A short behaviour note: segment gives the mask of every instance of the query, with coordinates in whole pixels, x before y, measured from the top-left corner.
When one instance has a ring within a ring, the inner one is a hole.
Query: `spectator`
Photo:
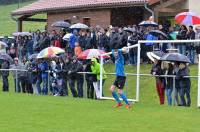
[[[187,38],[187,33],[188,31],[186,26],[184,25],[182,25],[178,33],[177,38],[179,40],[186,40]],[[186,55],[186,44],[182,43],[180,44],[178,44],[178,48],[180,53]]]
[[[8,81],[9,71],[1,71],[1,73],[3,81],[3,90],[4,92],[8,92],[9,90],[9,85]],[[2,66],[1,64],[1,69],[9,69],[9,62],[7,61],[3,61]]]
[[[29,35],[27,45],[27,50],[28,54],[27,52],[28,56],[29,56],[33,54],[33,46],[34,42],[31,35],[30,37]]]
[[[78,74],[77,72],[81,72],[83,71],[83,67],[81,63],[77,61],[76,57],[73,57],[73,59],[70,65],[70,68],[68,72],[69,78],[69,84],[73,97],[78,97],[82,98],[83,96],[83,76]],[[76,92],[75,86],[75,82],[77,82],[77,90]]]
[[[86,42],[86,31],[80,31],[80,36],[78,37],[78,41],[83,51],[84,50],[86,49],[87,40]]]
[[[93,99],[94,97],[94,87],[93,83],[98,81],[97,80],[96,74],[86,74],[86,78],[85,76],[87,84],[87,98],[89,98]],[[87,63],[84,71],[87,72],[92,72],[91,68],[91,64],[89,61],[88,65]]]
[[[164,88],[165,86],[167,97],[169,107],[170,106],[172,105],[172,97],[173,85],[174,81],[173,83],[173,77],[165,77],[164,80]],[[164,67],[165,71],[164,69],[164,75],[168,76],[173,75],[173,65],[170,63],[164,62],[163,65],[164,63]]]
[[[99,98],[101,93],[100,92],[100,64],[98,63],[96,58],[93,58],[91,61],[91,67],[92,73],[96,74],[97,78],[97,89],[95,89],[97,97],[98,98]],[[103,86],[107,77],[104,68],[103,71],[103,76],[102,80],[103,78],[102,82],[102,86]],[[94,88],[96,88],[95,86]],[[103,96],[103,93],[102,94]]]
[[[20,80],[19,76],[20,78],[20,72],[17,70],[19,70],[23,67],[22,66],[19,62],[19,59],[18,58],[14,58],[14,63],[15,64],[11,65],[11,68],[13,71],[12,70],[15,85],[15,92],[19,92],[20,94],[21,91]]]
[[[81,47],[77,41],[75,44],[74,52],[77,57],[81,54],[82,50]]]
[[[160,105],[163,105],[165,100],[165,95],[164,82],[162,77],[155,77],[156,79],[156,87],[160,102]],[[163,74],[163,70],[161,68],[161,61],[159,61],[155,59],[154,58],[154,63],[151,70],[151,74],[154,75],[161,75]]]
[[[188,52],[188,57],[190,60],[192,64],[194,64],[195,54],[195,52],[194,43],[189,43],[191,44],[187,44],[186,48]],[[195,38],[195,33],[193,29],[193,26],[189,26],[189,29],[187,33],[187,38],[190,40],[194,40]]]
[[[182,106],[186,106],[190,107],[191,103],[190,93],[190,89],[191,85],[190,78],[186,78],[183,76],[189,76],[189,69],[185,63],[180,63],[179,67],[179,71],[178,71],[177,75],[179,79],[180,93],[181,95],[180,96],[182,104]],[[187,98],[187,103],[185,99],[185,98],[185,94]]]
[[[48,71],[48,64],[46,60],[45,62],[44,58],[41,63],[38,64],[38,68],[40,72],[41,70],[41,79],[37,80],[38,82],[37,83],[37,87],[39,94],[42,94],[47,95],[48,93],[48,74],[47,69]],[[41,82],[43,84],[43,88],[41,90],[40,86]]]

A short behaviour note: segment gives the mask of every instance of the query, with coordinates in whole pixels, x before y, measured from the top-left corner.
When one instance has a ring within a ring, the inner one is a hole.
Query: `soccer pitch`
[[[192,108],[187,108],[175,106],[169,107],[166,103],[163,107],[158,104],[158,99],[155,88],[155,83],[154,78],[142,77],[141,81],[140,98],[140,102],[133,105],[129,111],[123,107],[118,109],[111,108],[116,103],[113,101],[101,100],[75,99],[71,97],[64,97],[42,96],[22,94],[17,94],[12,92],[8,93],[4,93],[0,92],[0,131],[3,132],[122,132],[120,131],[129,132],[169,132],[173,131],[180,132],[198,132],[200,129],[199,110],[196,106],[196,97],[197,79],[192,82],[192,90],[191,94],[192,98]],[[150,65],[142,65],[141,69],[142,73],[149,73]],[[197,66],[191,66],[191,75],[197,75]],[[105,65],[106,71],[113,72],[113,65]],[[109,77],[105,86],[108,89],[113,77]],[[127,72],[134,72],[134,68],[127,66],[126,68]],[[135,87],[135,84],[132,85],[129,81],[129,86]],[[109,95],[108,91],[104,90],[105,94]]]

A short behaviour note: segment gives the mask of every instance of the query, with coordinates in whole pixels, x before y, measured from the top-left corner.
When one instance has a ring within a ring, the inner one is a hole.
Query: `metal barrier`
[[[144,74],[138,74],[130,73],[126,73],[127,79],[128,81],[128,76],[138,76],[143,77],[141,76],[146,77],[168,77],[173,78],[173,102],[174,106],[176,104],[175,99],[175,78],[178,76],[172,75],[160,75]],[[84,82],[83,93],[84,97],[87,97],[87,88],[85,75],[88,74],[94,74],[91,72],[78,72],[78,74],[83,74],[84,76]],[[18,78],[17,74],[18,76],[17,72],[19,71],[23,71],[28,72],[28,70],[16,69],[0,69],[0,71],[16,71],[15,76],[16,74],[16,85],[18,82]],[[199,75],[197,76],[184,76],[184,78],[193,78],[198,79],[198,82],[200,78],[198,78],[200,75],[200,64],[199,66]],[[48,89],[50,89],[50,77],[49,73],[51,72],[47,71],[48,73]],[[200,94],[200,89],[198,89],[198,99],[197,104],[199,108],[200,95],[199,92]],[[101,97],[101,99],[112,99],[114,98],[108,97]],[[106,73],[106,75],[115,75],[115,73]],[[136,89],[136,95],[138,92],[136,87]],[[128,100],[131,101],[137,101],[135,100]],[[15,87],[18,88],[18,85]],[[199,85],[200,85],[199,81],[198,84]],[[128,93],[127,89],[126,90]],[[102,92],[102,89],[101,90]]]

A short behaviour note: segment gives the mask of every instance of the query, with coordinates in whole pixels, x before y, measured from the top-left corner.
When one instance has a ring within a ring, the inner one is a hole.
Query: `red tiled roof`
[[[149,4],[151,5],[156,3],[160,1],[161,0],[149,0]]]
[[[33,3],[29,5],[16,10],[11,13],[12,15],[16,15],[33,14],[43,12],[53,11],[58,10],[72,9],[87,8],[94,8],[101,7],[101,8],[105,7],[109,8],[111,6],[118,6],[123,5],[121,6],[128,5],[143,4],[148,2],[148,0],[40,0],[38,1]]]

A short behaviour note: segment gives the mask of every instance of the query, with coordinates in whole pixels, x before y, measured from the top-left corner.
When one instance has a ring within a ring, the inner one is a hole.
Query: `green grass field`
[[[170,132],[174,131],[177,132],[198,132],[200,129],[199,110],[196,106],[197,84],[197,80],[193,78],[191,91],[192,101],[192,108],[187,108],[175,106],[170,107],[166,104],[163,106],[159,106],[158,99],[155,88],[155,83],[154,78],[148,77],[141,77],[140,102],[133,105],[132,109],[127,111],[124,107],[119,109],[113,109],[112,107],[115,103],[114,101],[102,100],[76,99],[69,97],[38,96],[37,95],[17,94],[12,92],[13,88],[10,93],[0,93],[0,131],[3,132],[53,132],[115,132],[122,132],[120,131],[129,132]],[[134,97],[135,79],[128,78],[128,97]],[[110,96],[108,89],[115,77],[109,76],[105,84],[104,92],[106,96]],[[141,69],[141,73],[149,73],[150,65],[142,65]],[[191,66],[191,75],[197,75],[197,66]],[[127,72],[135,72],[136,67],[129,66],[125,67]],[[113,65],[105,65],[106,72],[113,72]]]
[[[73,96],[65,97],[42,96],[14,93],[14,88],[12,76],[9,77],[10,91],[11,92],[7,93],[0,92],[0,132],[123,132],[189,132],[200,132],[200,127],[199,110],[196,106],[197,102],[197,79],[192,79],[191,98],[192,96],[192,106],[189,108],[174,106],[171,107],[167,106],[167,102],[162,106],[159,105],[158,97],[156,91],[154,78],[150,77],[141,77],[140,84],[140,101],[132,106],[131,110],[126,110],[124,107],[119,109],[113,109],[112,107],[115,103],[114,101],[106,100],[77,99],[71,97]],[[0,36],[11,35],[11,33],[16,31],[16,22],[11,19],[10,12],[17,8],[17,4],[11,4],[13,5],[0,6]],[[136,77],[128,77],[127,85],[125,90],[129,98],[135,98],[135,89]],[[24,22],[24,31],[39,29],[44,29],[45,23],[36,23]],[[103,90],[105,96],[111,96],[108,90],[114,79],[114,76],[108,76]],[[151,66],[149,65],[141,65],[141,73],[149,73]],[[136,73],[136,67],[130,66],[126,66],[126,72],[132,73]],[[105,70],[108,72],[114,72],[114,68],[113,65],[105,65]],[[197,75],[197,66],[190,66],[191,71],[191,75]],[[39,15],[38,18],[46,18],[46,15]],[[21,4],[21,7],[30,3],[30,2]],[[2,86],[2,81],[0,81],[0,89]]]
[[[18,8],[18,4],[13,4],[9,5],[0,5],[0,36],[6,36],[4,35],[12,36],[10,35],[14,32],[16,32],[17,28],[17,23],[13,20],[12,19],[10,13]],[[39,29],[44,30],[44,27],[46,23],[32,22],[24,22],[23,25],[23,31],[36,31],[34,30]],[[34,1],[32,2],[28,2],[22,3],[21,2],[20,7],[22,7],[29,4],[33,3]],[[46,18],[46,16],[47,15],[44,14],[35,16],[33,17],[42,18]]]

